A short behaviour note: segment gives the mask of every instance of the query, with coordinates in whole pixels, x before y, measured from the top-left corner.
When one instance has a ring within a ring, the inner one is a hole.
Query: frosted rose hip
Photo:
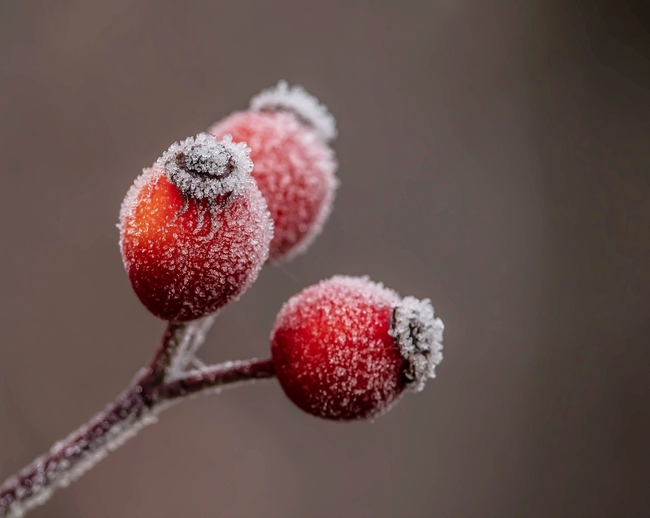
[[[250,175],[252,164],[246,144],[234,144],[228,136],[219,141],[211,135],[201,134],[173,145],[150,169],[146,169],[130,189],[123,203],[120,215],[120,246],[125,267],[135,292],[144,305],[156,316],[171,321],[193,320],[214,312],[239,295],[255,280],[261,267],[268,257],[268,248],[272,235],[272,225],[265,200]]]
[[[235,142],[244,141],[252,148],[251,157],[255,165],[252,174],[267,201],[274,224],[274,236],[270,248],[270,258],[277,261],[287,260],[306,249],[320,231],[330,212],[337,184],[335,173],[337,166],[333,151],[326,142],[336,135],[335,121],[324,106],[300,87],[291,88],[282,81],[276,88],[264,91],[252,100],[250,110],[236,113],[217,123],[208,131],[218,137],[231,133]]]
[[[306,289],[287,302],[278,314],[271,337],[271,350],[277,377],[287,396],[300,408],[319,417],[337,420],[350,420],[377,416],[388,410],[405,390],[420,391],[424,386],[426,379],[435,375],[434,368],[441,361],[443,323],[435,316],[429,299],[420,301],[412,297],[401,298],[397,293],[365,278],[336,276]]]

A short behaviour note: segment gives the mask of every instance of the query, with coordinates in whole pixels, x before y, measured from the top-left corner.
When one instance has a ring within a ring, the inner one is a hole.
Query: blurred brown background
[[[136,175],[175,140],[197,133],[233,110],[246,108],[249,97],[282,79],[301,84],[327,104],[337,119],[341,186],[330,222],[310,252],[283,268],[265,268],[256,286],[218,320],[202,355],[208,361],[268,355],[268,332],[281,303],[304,286],[336,273],[368,274],[405,294],[431,297],[445,324],[445,357],[436,380],[375,423],[331,424],[302,414],[287,401],[274,381],[181,404],[31,516],[38,517],[551,517],[650,517],[650,302],[650,36],[648,1],[465,0],[308,2],[296,0],[179,1],[1,1],[0,6],[0,219],[0,478],[8,476],[90,417],[121,391],[151,354],[164,327],[138,303],[122,270],[115,225],[120,202]]]

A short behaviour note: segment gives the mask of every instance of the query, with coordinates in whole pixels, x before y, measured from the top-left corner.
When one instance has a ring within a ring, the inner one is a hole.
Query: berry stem
[[[158,393],[160,398],[166,401],[171,401],[198,393],[216,389],[222,386],[260,379],[266,379],[275,377],[274,365],[271,359],[262,360],[256,359],[227,362],[195,370],[188,371],[183,378],[174,380],[160,387]]]
[[[193,395],[233,384],[260,379],[267,379],[275,376],[272,360],[252,360],[227,362],[203,368],[170,375],[170,367],[179,351],[184,347],[186,352],[197,349],[206,334],[192,329],[192,323],[185,324],[169,323],[163,336],[162,342],[147,368],[142,369],[130,387],[103,411],[62,441],[58,442],[47,452],[0,486],[0,518],[19,518],[32,508],[47,501],[55,490],[68,485],[112,451],[132,437],[143,427],[156,421],[157,414],[172,404]]]
[[[168,368],[168,375],[175,378],[183,375],[182,374],[195,357],[196,353],[205,340],[207,334],[217,317],[217,312],[199,319],[186,323],[183,333],[183,338]]]
[[[159,347],[151,361],[149,367],[149,371],[145,378],[139,382],[147,386],[156,386],[162,384],[172,363],[179,352],[182,352],[181,347],[184,341],[188,339],[188,334],[189,324],[183,323],[168,322]]]

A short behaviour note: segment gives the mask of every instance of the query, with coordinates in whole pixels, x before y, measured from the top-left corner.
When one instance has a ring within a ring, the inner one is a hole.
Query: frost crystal
[[[205,133],[201,133],[195,137],[190,137],[180,142],[174,143],[155,163],[164,170],[170,182],[177,186],[185,196],[192,197],[198,200],[206,199],[213,199],[220,195],[239,194],[245,188],[245,180],[253,169],[253,164],[249,156],[250,150],[245,143],[233,143],[230,135],[225,135],[220,142],[213,136]]]
[[[182,337],[177,353],[173,359],[170,368],[170,379],[176,379],[182,377],[185,369],[193,361],[198,361],[195,355],[205,340],[206,335],[216,319],[217,313],[215,313],[202,318],[188,323],[186,330]]]
[[[327,142],[332,140],[337,136],[336,122],[334,118],[329,112],[325,105],[319,102],[317,98],[308,93],[303,87],[298,85],[291,87],[284,81],[280,81],[276,87],[265,90],[251,99],[250,108],[255,111],[264,111],[285,110],[293,112],[297,117],[310,126]]]
[[[391,328],[389,332],[399,346],[402,356],[408,361],[408,367],[404,374],[408,381],[407,385],[410,390],[417,392],[423,389],[427,378],[435,378],[435,368],[442,360],[442,342],[444,325],[440,318],[434,318],[434,310],[429,299],[419,300],[408,295],[398,304],[394,307]]]

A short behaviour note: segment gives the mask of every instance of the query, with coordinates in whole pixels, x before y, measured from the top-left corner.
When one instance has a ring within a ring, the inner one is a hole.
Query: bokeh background
[[[309,252],[282,268],[265,268],[257,284],[219,319],[201,355],[208,361],[268,355],[268,333],[281,302],[305,286],[337,273],[367,274],[406,294],[430,298],[446,324],[444,361],[425,392],[405,398],[391,413],[373,423],[340,424],[321,421],[299,412],[272,381],[180,404],[32,516],[36,517],[369,517],[650,517],[650,151],[650,8],[646,1],[475,0],[371,1],[238,0],[233,2],[156,0],[58,1],[1,0],[0,13],[0,478],[5,478],[98,411],[122,390],[153,352],[164,326],[138,303],[123,272],[115,229],[119,205],[133,179],[174,141],[196,133],[232,111],[245,108],[250,96],[282,79],[301,84],[327,104],[337,119],[341,186],[330,222]]]

